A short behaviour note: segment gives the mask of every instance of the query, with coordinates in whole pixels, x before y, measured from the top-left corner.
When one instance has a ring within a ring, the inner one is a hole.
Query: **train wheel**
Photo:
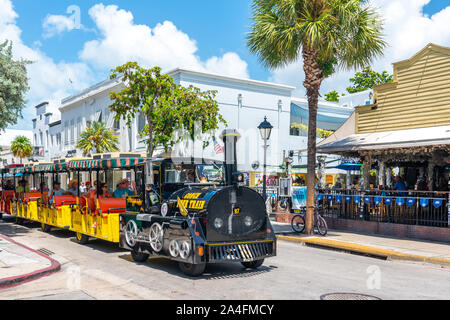
[[[200,264],[193,264],[181,262],[179,262],[179,267],[183,273],[189,276],[194,277],[201,276],[199,275],[203,274],[206,268],[206,263]]]
[[[134,261],[137,262],[145,262],[149,258],[149,254],[144,253],[136,251],[137,250],[132,250],[131,253],[131,255]]]
[[[85,235],[81,233],[77,232],[76,235],[76,239],[79,244],[83,245],[87,244],[89,240],[89,236]]]
[[[51,231],[51,226],[46,224],[42,222],[41,224],[41,228],[43,232],[48,233]]]
[[[125,239],[127,244],[130,248],[134,248],[134,247],[136,244],[138,236],[139,230],[137,225],[135,221],[134,220],[130,220],[127,224],[125,229]]]
[[[255,269],[259,267],[264,263],[264,259],[260,259],[262,260],[258,260],[250,262],[242,262],[242,265],[247,268]]]

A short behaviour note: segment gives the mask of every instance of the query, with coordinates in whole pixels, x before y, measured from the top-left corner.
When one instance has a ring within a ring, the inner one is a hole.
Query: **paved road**
[[[240,264],[209,265],[204,276],[194,279],[185,276],[179,271],[176,263],[160,258],[151,258],[148,262],[139,264],[132,262],[129,254],[112,244],[98,240],[93,240],[86,246],[75,244],[72,233],[62,230],[56,230],[49,234],[45,234],[35,225],[20,226],[0,221],[0,232],[36,250],[45,249],[52,252],[51,257],[61,263],[61,271],[48,277],[14,288],[0,291],[0,299],[145,299],[172,299],[195,300],[208,299],[221,300],[225,299],[248,300],[261,299],[316,300],[326,293],[359,293],[371,295],[384,299],[450,299],[450,268],[430,264],[382,260],[321,249],[307,247],[294,243],[279,241],[278,256],[270,259],[258,270],[244,270]]]

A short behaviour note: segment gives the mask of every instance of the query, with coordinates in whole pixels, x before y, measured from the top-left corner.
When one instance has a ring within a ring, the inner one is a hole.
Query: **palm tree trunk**
[[[312,235],[314,231],[314,218],[315,196],[315,187],[316,149],[317,123],[317,114],[319,94],[319,90],[324,77],[321,69],[317,61],[317,52],[303,45],[303,53],[305,77],[304,88],[305,86],[308,100],[309,114],[308,137],[307,175],[307,179],[306,183],[307,187],[307,206],[305,226],[305,231],[307,235]]]

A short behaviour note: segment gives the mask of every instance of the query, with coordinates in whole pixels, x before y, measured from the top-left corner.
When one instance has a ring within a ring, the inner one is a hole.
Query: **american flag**
[[[220,146],[215,137],[213,137],[214,147],[214,151],[215,149],[216,154],[219,154],[224,152],[224,147]]]

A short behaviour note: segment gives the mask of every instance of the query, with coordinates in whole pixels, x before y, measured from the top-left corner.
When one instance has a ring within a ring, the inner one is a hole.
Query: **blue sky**
[[[129,60],[135,60],[146,66],[158,65],[170,70],[176,66],[193,68],[202,71],[218,73],[264,81],[272,81],[297,87],[295,95],[304,96],[302,62],[298,61],[280,70],[268,70],[261,65],[254,55],[250,54],[246,46],[246,37],[251,21],[251,0],[146,1],[142,0],[118,0],[114,1],[86,0],[0,0],[0,42],[9,38],[15,41],[15,55],[37,61],[29,69],[31,89],[27,96],[29,103],[23,119],[15,128],[31,128],[31,120],[34,116],[33,106],[43,101],[50,101],[56,114],[58,102],[63,98],[106,78],[111,68]],[[385,21],[386,40],[389,44],[384,56],[373,63],[373,68],[378,71],[386,70],[392,72],[391,64],[396,61],[407,59],[430,42],[450,47],[450,0],[371,0],[379,9]],[[343,92],[348,85],[348,80],[356,70],[337,73],[323,83],[321,93],[326,93],[332,90]],[[72,16],[66,10],[73,5],[80,7],[81,30],[70,24]],[[118,35],[121,31],[126,32],[123,36]]]
[[[78,30],[47,39],[42,38],[43,29],[42,25],[45,18],[48,14],[61,15],[68,15],[65,10],[71,5],[78,5],[81,10],[81,23],[89,29],[95,29],[95,25],[88,15],[88,10],[97,3],[102,3],[106,5],[114,4],[125,10],[133,13],[135,24],[144,24],[151,27],[166,20],[171,21],[179,28],[197,42],[198,54],[202,60],[231,51],[235,52],[249,64],[250,78],[260,80],[266,80],[271,73],[261,66],[254,55],[250,54],[246,46],[246,34],[249,30],[251,11],[251,2],[244,0],[229,0],[225,1],[209,0],[183,1],[179,0],[167,1],[144,1],[140,0],[114,1],[100,1],[86,0],[82,1],[66,0],[42,0],[35,2],[27,0],[14,0],[13,3],[16,10],[19,15],[18,24],[23,31],[23,40],[28,45],[32,47],[36,40],[42,43],[41,49],[56,60],[63,60],[67,62],[78,60],[78,54],[84,42],[95,39],[97,33]]]

